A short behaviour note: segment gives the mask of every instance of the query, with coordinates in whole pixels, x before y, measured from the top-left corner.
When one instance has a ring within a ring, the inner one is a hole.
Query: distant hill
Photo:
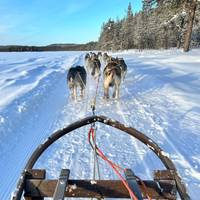
[[[98,42],[88,42],[90,43],[82,44],[53,44],[45,46],[30,46],[14,45],[10,45],[0,46],[0,52],[16,52],[33,51],[79,51],[88,50],[92,50],[96,49],[97,43]]]

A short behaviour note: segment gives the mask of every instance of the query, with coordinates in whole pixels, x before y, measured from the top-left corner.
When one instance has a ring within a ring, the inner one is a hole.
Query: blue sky
[[[124,17],[129,2],[131,2],[134,11],[138,11],[141,7],[141,0],[0,0],[0,45],[16,44],[23,45],[45,45],[55,43],[84,43],[98,40],[102,24],[104,22],[110,17],[114,19]]]

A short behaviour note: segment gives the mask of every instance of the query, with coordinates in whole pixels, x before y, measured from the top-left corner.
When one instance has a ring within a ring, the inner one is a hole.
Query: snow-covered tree
[[[102,31],[99,40],[99,47],[105,50],[110,49],[116,50],[121,49],[140,48],[138,49],[151,48],[165,48],[176,47],[180,48],[184,47],[185,51],[189,48],[190,40],[192,40],[192,45],[195,46],[200,45],[200,8],[198,0],[143,0],[143,10],[138,13],[133,14],[132,7],[131,3],[129,3],[126,15],[123,19],[114,20],[110,20],[102,26]]]
[[[197,8],[197,5],[199,1],[195,0],[186,0],[185,6],[187,11],[188,17],[187,32],[186,30],[184,45],[184,50],[185,52],[189,51],[191,40],[193,25],[195,17],[195,13]]]

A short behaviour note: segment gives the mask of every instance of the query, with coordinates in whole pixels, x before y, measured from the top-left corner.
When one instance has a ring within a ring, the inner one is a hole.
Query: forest
[[[103,23],[98,41],[92,41],[85,44],[53,44],[46,46],[22,46],[16,45],[4,46],[0,46],[0,52],[3,51],[71,51],[94,50],[113,51],[131,49],[166,49],[175,47],[182,48],[187,52],[190,48],[196,48],[200,46],[200,0],[142,0],[142,10],[138,12],[134,12],[134,4],[129,3],[125,16],[121,19],[113,19],[109,18],[108,21]]]
[[[109,18],[107,22],[103,23],[101,32],[98,43],[98,49],[105,50],[109,50],[113,51],[127,49],[162,49],[160,48],[166,49],[174,47],[180,48],[184,48],[184,51],[189,51],[189,47],[198,47],[200,44],[200,2],[196,0],[142,0],[143,6],[141,11],[137,13],[133,12],[135,6],[129,3],[126,15],[123,19],[118,19],[114,20]]]

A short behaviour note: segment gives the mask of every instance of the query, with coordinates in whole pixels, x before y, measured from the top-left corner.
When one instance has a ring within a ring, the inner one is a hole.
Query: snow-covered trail
[[[0,118],[1,118],[0,129],[1,136],[0,143],[0,158],[1,156],[0,168],[2,171],[0,178],[4,186],[0,188],[0,199],[9,199],[10,194],[13,189],[20,174],[19,173],[23,168],[28,158],[36,147],[53,131],[53,124],[62,107],[67,103],[66,88],[66,67],[70,67],[72,63],[79,59],[79,53],[66,55],[66,53],[60,54],[55,54],[51,53],[47,54],[29,53],[25,53],[21,59],[19,58],[16,63],[12,63],[7,64],[6,61],[0,65],[1,69],[1,79],[4,84],[1,84],[1,97]],[[11,58],[16,56],[8,54]],[[21,57],[21,54],[17,54],[17,57]]]
[[[136,128],[146,134],[159,144],[174,162],[187,185],[192,198],[197,200],[200,187],[200,146],[200,131],[199,122],[200,118],[199,95],[200,82],[199,80],[200,70],[196,68],[200,63],[198,50],[183,56],[183,53],[175,51],[161,51],[138,52],[120,52],[116,55],[124,57],[128,65],[128,71],[127,76],[121,87],[120,101],[111,100],[107,101],[103,100],[102,76],[100,82],[96,110],[97,114],[104,115]],[[91,102],[94,97],[96,82],[88,75],[86,94],[83,101],[73,102],[69,97],[69,91],[66,85],[66,70],[72,65],[84,65],[84,52],[56,53],[49,53],[0,54],[1,99],[0,103],[0,153],[1,159],[0,168],[3,172],[0,177],[4,184],[0,189],[0,199],[9,199],[9,195],[15,184],[21,170],[34,149],[39,144],[54,131],[63,127],[79,119],[91,114]],[[35,167],[46,168],[49,177],[54,178],[58,176],[61,168],[71,168],[70,176],[76,178],[92,178],[93,156],[87,141],[88,125],[62,138],[50,147],[42,156]],[[162,164],[149,149],[129,136],[112,128],[97,123],[97,143],[110,159],[125,167],[130,167],[142,178],[150,178],[154,169],[163,168]],[[101,170],[101,178],[105,179],[112,178],[117,178],[106,164],[100,160]],[[185,63],[190,66],[190,70],[183,64]]]
[[[97,104],[97,113],[105,115],[118,120],[130,126],[134,126],[139,130],[145,133],[159,144],[169,154],[180,170],[180,173],[192,190],[193,195],[196,196],[199,189],[199,166],[198,159],[188,158],[188,151],[190,155],[198,155],[199,150],[192,147],[199,145],[199,137],[196,141],[184,134],[185,130],[179,124],[179,114],[177,111],[181,109],[176,103],[176,101],[171,100],[167,93],[162,94],[160,84],[166,84],[161,82],[163,81],[150,76],[152,82],[151,85],[155,84],[156,88],[150,87],[148,84],[140,83],[144,80],[140,77],[145,75],[140,75],[136,69],[142,67],[138,64],[138,60],[134,61],[133,57],[130,58],[123,55],[126,59],[129,68],[129,72],[122,86],[121,96],[121,100],[105,102],[102,98],[102,86],[100,89]],[[160,161],[145,147],[133,139],[116,131],[103,127],[99,125],[100,132],[98,138],[99,145],[110,157],[121,165],[126,167],[130,166],[142,177],[150,178],[153,170],[163,166]],[[65,150],[66,144],[75,140],[75,145],[72,144],[74,155],[68,155],[64,165],[65,167],[73,166],[72,175],[77,178],[81,178],[92,177],[92,167],[87,164],[93,161],[92,156],[89,152],[87,141],[87,134],[89,127],[77,132],[78,135],[66,136],[66,141],[63,148],[63,140],[54,148],[59,150],[52,159],[49,152],[44,157],[49,157],[48,161],[53,163],[54,167],[51,164],[49,168],[53,177],[58,176],[58,170],[61,161],[68,153],[68,149]],[[65,106],[66,114],[70,113],[72,122],[90,113],[90,102],[95,92],[95,83],[91,85],[91,79],[87,90],[90,97],[88,101],[88,93],[85,101],[70,105]],[[101,162],[103,178],[116,178],[105,164]],[[69,121],[69,116],[65,116],[65,120],[61,119],[62,127],[65,121]],[[62,158],[57,162],[55,162],[56,158],[62,154]],[[144,86],[149,88],[143,94]],[[186,149],[188,142],[191,146]],[[152,92],[155,97],[155,99],[152,99]],[[141,85],[138,87],[133,87],[136,85]],[[198,130],[193,130],[197,134]],[[125,142],[122,145],[121,141]],[[90,174],[88,172],[90,168]],[[150,88],[150,93],[148,90]]]

